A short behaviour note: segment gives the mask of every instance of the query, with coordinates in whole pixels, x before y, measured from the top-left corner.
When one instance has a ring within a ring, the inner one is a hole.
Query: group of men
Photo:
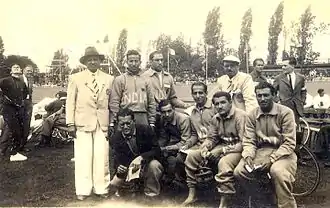
[[[6,66],[10,67],[11,76],[8,76],[0,79],[0,100],[2,121],[0,128],[0,157],[6,159],[9,152],[10,158],[9,156],[10,161],[22,161],[28,158],[23,154],[31,150],[25,147],[29,135],[32,110],[32,83],[23,72],[21,64],[18,60],[11,58],[13,59],[6,59],[5,64]]]
[[[264,173],[270,177],[274,184],[278,207],[297,207],[296,202],[291,192],[297,166],[297,158],[295,153],[296,139],[296,122],[302,114],[301,108],[305,101],[306,90],[304,86],[304,78],[293,71],[296,59],[292,58],[284,63],[283,74],[276,78],[273,85],[262,80],[253,80],[252,76],[239,71],[240,60],[233,56],[226,56],[223,61],[224,74],[218,80],[215,92],[208,94],[207,86],[199,81],[191,85],[191,94],[196,104],[192,106],[181,101],[176,95],[172,76],[163,70],[163,54],[157,50],[149,55],[151,66],[145,71],[140,70],[141,56],[137,50],[128,50],[127,55],[127,72],[115,78],[99,70],[101,61],[105,58],[93,47],[88,47],[79,62],[87,66],[87,70],[71,75],[67,91],[66,110],[66,121],[70,133],[76,137],[74,144],[75,170],[75,183],[77,199],[84,200],[93,192],[100,197],[108,197],[109,191],[115,189],[118,193],[128,187],[133,187],[137,180],[142,184],[144,195],[151,199],[161,194],[162,185],[175,180],[185,180],[189,189],[189,194],[183,205],[188,206],[198,200],[196,172],[205,161],[216,166],[217,172],[214,177],[221,197],[220,207],[228,207],[231,198],[236,192],[236,185],[257,180],[257,174]],[[254,62],[256,69],[265,63],[261,58]],[[178,110],[178,108],[185,108],[190,111],[189,115]],[[255,190],[247,189],[245,193],[250,194]],[[110,170],[116,172],[111,180]],[[257,70],[254,77],[261,77]],[[113,162],[109,157],[109,151],[113,157]]]

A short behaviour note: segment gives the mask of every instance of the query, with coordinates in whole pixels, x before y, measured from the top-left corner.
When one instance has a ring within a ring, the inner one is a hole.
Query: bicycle
[[[320,169],[319,164],[314,153],[310,150],[306,144],[309,142],[310,137],[311,133],[311,129],[308,123],[305,119],[301,118],[298,126],[297,135],[297,145],[296,152],[298,157],[297,168],[295,179],[296,179],[293,186],[293,196],[307,196],[313,193],[317,188],[320,182]]]

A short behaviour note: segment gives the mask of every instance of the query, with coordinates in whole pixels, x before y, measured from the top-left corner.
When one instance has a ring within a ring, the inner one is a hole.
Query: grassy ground
[[[27,154],[29,160],[22,162],[16,162],[0,161],[0,207],[7,206],[31,206],[35,207],[40,206],[95,206],[106,207],[110,206],[127,207],[131,207],[146,206],[141,197],[131,202],[116,200],[102,200],[96,197],[92,197],[82,203],[75,200],[74,185],[74,163],[69,161],[73,156],[73,149],[71,144],[62,149],[48,148],[33,151]],[[300,207],[330,207],[330,169],[324,169],[321,165],[321,182],[317,190],[310,196],[297,199]],[[174,195],[168,196],[157,202],[157,205],[164,207],[169,206],[173,207],[179,205],[184,198],[185,193],[175,193]],[[46,96],[53,96],[60,88],[35,88],[34,95],[35,102],[37,102]],[[188,86],[177,86],[178,96],[189,100],[190,91]],[[218,205],[214,198],[216,196],[208,194],[206,198],[210,201],[196,206],[203,207],[209,206],[214,207]],[[314,83],[308,85],[308,89],[315,92],[319,87],[323,87],[328,91],[330,90],[329,83],[326,84]]]

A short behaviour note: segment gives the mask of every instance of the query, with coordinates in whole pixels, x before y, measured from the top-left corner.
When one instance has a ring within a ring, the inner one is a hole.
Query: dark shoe
[[[324,163],[324,167],[329,168],[330,166],[330,161],[328,161]]]
[[[105,193],[107,194],[97,194],[97,196],[104,199],[109,198],[109,194]]]
[[[21,152],[27,153],[31,151],[31,149],[27,148],[23,147],[25,148],[21,148],[20,151]]]
[[[80,201],[82,201],[86,199],[88,197],[84,195],[77,195],[77,199]]]

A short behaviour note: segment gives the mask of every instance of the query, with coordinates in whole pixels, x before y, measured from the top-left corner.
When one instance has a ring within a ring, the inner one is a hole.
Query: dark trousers
[[[24,110],[23,117],[24,115],[23,126],[23,136],[21,137],[20,150],[22,150],[26,144],[27,143],[27,139],[29,135],[31,119],[33,107],[32,100],[30,99],[24,101]]]
[[[2,132],[0,138],[0,156],[4,156],[5,155],[7,150],[11,147],[11,134],[9,130],[9,128],[6,122],[4,122],[4,124],[1,129]]]
[[[3,108],[3,115],[5,122],[8,125],[10,133],[9,133],[7,139],[11,142],[7,142],[7,145],[11,146],[11,155],[15,155],[20,149],[22,140],[23,132],[24,111],[24,108],[20,107],[22,108],[15,107],[11,105],[4,105]]]

